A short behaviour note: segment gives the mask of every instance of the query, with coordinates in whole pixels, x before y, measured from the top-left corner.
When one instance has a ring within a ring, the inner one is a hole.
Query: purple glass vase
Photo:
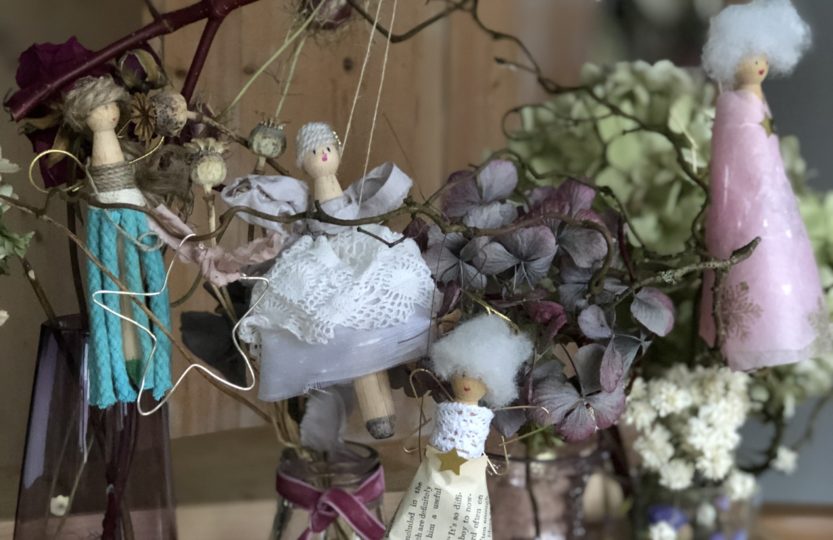
[[[176,530],[172,491],[167,407],[148,417],[139,415],[134,405],[117,405],[104,410],[90,407],[87,398],[86,358],[88,337],[80,315],[60,317],[56,325],[42,324],[18,500],[14,540],[41,539],[100,538],[107,540],[176,539]]]

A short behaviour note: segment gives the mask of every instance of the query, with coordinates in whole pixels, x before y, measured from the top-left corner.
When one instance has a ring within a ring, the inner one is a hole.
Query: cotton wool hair
[[[305,155],[323,144],[332,144],[339,153],[341,152],[341,144],[337,135],[333,129],[329,124],[322,122],[312,122],[304,125],[299,131],[296,137],[296,163],[299,168],[303,168],[303,162]]]
[[[790,0],[754,0],[750,3],[729,6],[712,18],[702,60],[704,69],[711,78],[724,85],[733,86],[738,65],[748,55],[763,54],[768,58],[771,74],[788,76],[811,45],[812,35],[810,27],[803,21]]]
[[[492,408],[503,407],[517,398],[518,392],[516,376],[520,368],[531,356],[533,349],[532,340],[524,333],[516,334],[504,320],[498,316],[485,314],[464,322],[432,346],[430,354],[434,372],[441,378],[448,380],[455,375],[463,375],[481,380],[488,389],[484,399]]]

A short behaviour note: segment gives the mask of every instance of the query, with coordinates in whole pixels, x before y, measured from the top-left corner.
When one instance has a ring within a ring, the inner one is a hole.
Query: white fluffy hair
[[[530,358],[533,349],[532,340],[524,333],[516,334],[503,319],[495,315],[484,314],[464,322],[433,345],[430,353],[435,373],[440,377],[447,380],[457,375],[480,379],[488,389],[484,399],[491,407],[498,408],[508,404],[518,397],[518,387],[516,383],[516,375],[523,364]]]
[[[772,73],[776,75],[789,75],[811,44],[812,34],[809,26],[805,23],[789,0],[754,0],[750,3],[728,6],[712,19],[702,59],[704,69],[711,78],[722,84],[733,85],[738,65],[746,56],[762,54],[767,57]]]
[[[311,122],[302,126],[296,137],[296,164],[300,169],[303,164],[303,160],[306,154],[323,144],[332,144],[339,153],[341,152],[341,144],[337,134],[329,124],[322,122]]]

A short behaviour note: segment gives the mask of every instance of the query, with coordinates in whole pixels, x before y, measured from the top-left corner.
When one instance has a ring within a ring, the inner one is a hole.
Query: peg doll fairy
[[[119,290],[111,278],[90,260],[87,265],[87,282],[89,303],[90,345],[91,354],[88,372],[90,379],[90,400],[93,405],[103,408],[118,402],[130,402],[136,399],[140,381],[129,377],[128,363],[138,362],[144,389],[151,389],[158,400],[170,386],[170,342],[162,329],[170,329],[170,313],[167,290],[164,286],[165,269],[159,245],[150,233],[147,217],[141,211],[129,208],[98,208],[90,205],[87,212],[86,229],[88,247],[112,275],[124,282],[132,293],[157,293],[147,297],[135,297],[138,302],[145,302],[159,322],[151,322],[146,314],[126,296],[99,292]],[[79,132],[92,134],[92,152],[89,170],[94,198],[101,203],[119,203],[145,207],[145,200],[135,181],[133,165],[126,160],[116,133],[122,107],[127,101],[127,92],[108,77],[86,77],[78,81],[65,97],[65,119],[69,126]],[[155,350],[151,337],[131,323],[122,320],[113,313],[125,314],[151,330],[156,340]],[[97,304],[99,300],[107,309]]]
[[[500,316],[486,314],[465,322],[434,344],[430,354],[434,373],[451,382],[454,400],[438,403],[434,428],[422,462],[399,506],[387,533],[387,538],[398,540],[422,538],[474,538],[482,540],[491,538],[491,519],[485,472],[488,460],[484,453],[484,447],[494,413],[492,409],[506,406],[518,396],[517,373],[532,354],[532,341],[524,334],[516,334]]]
[[[357,228],[330,225],[307,219],[290,247],[284,250],[266,275],[270,285],[250,315],[241,321],[240,337],[257,348],[261,362],[260,399],[276,401],[336,383],[353,381],[366,428],[376,438],[387,438],[394,434],[394,409],[386,369],[426,354],[434,286],[416,243],[382,225],[370,224]],[[336,176],[341,157],[340,142],[331,127],[323,122],[304,125],[297,135],[297,165],[313,179],[313,202],[329,215],[344,219],[376,216],[399,206],[411,187],[411,180],[392,164],[382,165],[343,192]],[[307,210],[308,186],[291,177],[270,177],[254,175],[238,180],[223,191],[223,198],[231,205],[251,207],[267,214],[293,214]],[[275,223],[243,216],[252,223],[275,229]],[[253,290],[253,298],[259,298],[263,285]]]
[[[719,310],[714,310],[715,276],[710,271],[705,275],[700,317],[700,334],[711,346],[719,343],[731,369],[744,371],[801,361],[819,351],[827,341],[827,321],[822,290],[813,251],[781,157],[778,136],[774,133],[771,115],[761,85],[769,74],[784,75],[790,73],[810,44],[810,30],[788,0],[755,0],[749,4],[729,6],[713,18],[703,56],[704,69],[723,89],[718,99],[713,134],[709,209],[706,218],[706,244],[712,257],[724,259],[757,237],[761,240],[751,257],[730,269],[719,285]],[[716,328],[718,319],[722,325],[719,334]]]

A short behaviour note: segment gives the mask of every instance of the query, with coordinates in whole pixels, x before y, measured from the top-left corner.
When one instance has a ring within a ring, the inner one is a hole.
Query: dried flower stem
[[[30,262],[24,255],[19,258],[26,277],[34,292],[37,299],[44,311],[48,320],[53,328],[59,328],[56,313],[49,300]]]
[[[683,278],[693,273],[699,274],[707,270],[713,270],[715,274],[724,273],[734,266],[749,258],[760,243],[761,239],[757,237],[746,245],[734,251],[728,259],[710,259],[680,267],[674,270],[667,270],[638,281],[629,287],[616,301],[615,305],[644,287],[654,285],[675,285],[681,282]]]

